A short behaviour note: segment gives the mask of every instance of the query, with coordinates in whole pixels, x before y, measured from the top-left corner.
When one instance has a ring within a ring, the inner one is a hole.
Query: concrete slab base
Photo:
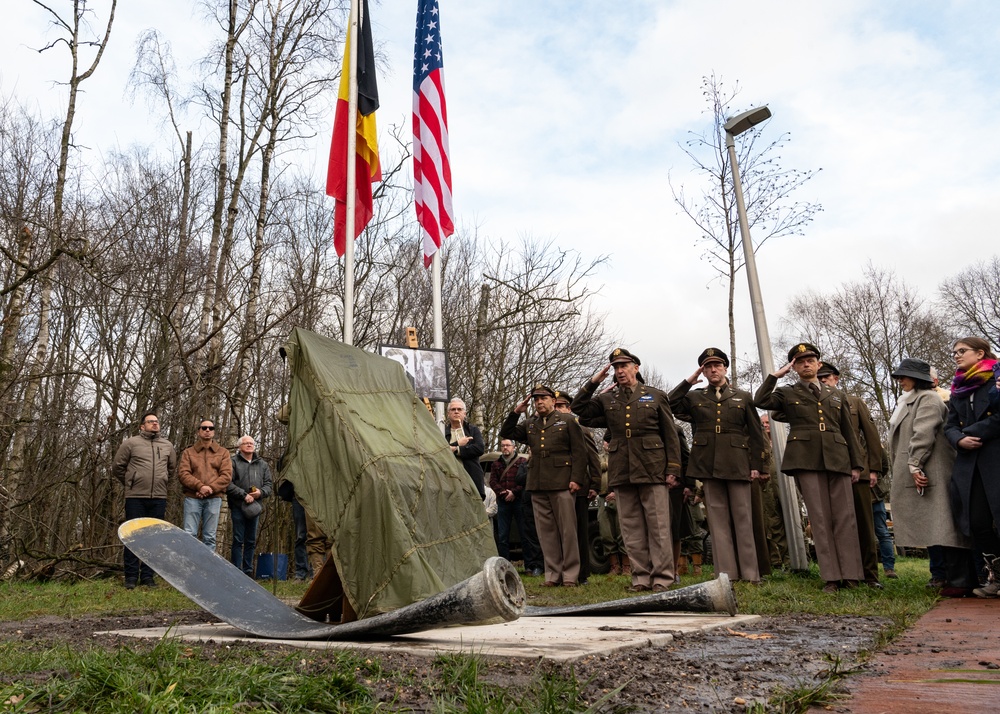
[[[606,617],[532,617],[495,625],[447,627],[379,641],[328,641],[259,639],[225,624],[216,624],[114,631],[95,633],[158,639],[168,636],[190,641],[213,642],[241,641],[278,644],[308,649],[360,649],[374,653],[402,653],[428,656],[461,652],[483,656],[537,659],[572,662],[588,656],[607,654],[626,649],[666,645],[677,634],[687,634],[725,627],[734,628],[755,622],[761,618],[755,615],[721,615],[653,613]]]

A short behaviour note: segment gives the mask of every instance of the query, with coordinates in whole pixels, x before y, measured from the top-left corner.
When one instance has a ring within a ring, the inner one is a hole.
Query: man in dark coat
[[[789,351],[787,364],[766,378],[754,397],[754,407],[781,413],[791,427],[780,470],[795,476],[807,507],[825,592],[836,592],[841,586],[854,587],[864,577],[851,484],[858,480],[865,461],[847,403],[841,392],[820,384],[817,378],[820,354],[818,348],[803,341]],[[777,381],[794,369],[800,379],[793,385],[777,387]]]
[[[616,493],[621,530],[632,570],[632,591],[666,590],[676,581],[671,528],[668,488],[678,486],[681,469],[681,447],[666,393],[643,384],[639,376],[640,359],[624,348],[613,350],[607,364],[587,381],[572,403],[571,408],[585,426],[608,428],[611,434],[608,464],[609,488]],[[614,386],[595,395],[597,388],[614,368]]]
[[[505,420],[500,431],[501,437],[527,443],[531,450],[526,488],[532,492],[532,505],[545,566],[545,587],[577,587],[580,570],[580,555],[576,532],[575,493],[589,484],[587,472],[588,458],[583,431],[576,420],[556,411],[554,407],[555,391],[538,383],[528,397],[518,404]],[[518,423],[520,415],[526,412],[529,400],[534,403],[535,414]]]
[[[703,481],[709,528],[712,534],[713,556],[717,573],[724,572],[733,580],[760,581],[752,518],[751,481],[768,477],[764,467],[764,458],[767,448],[761,425],[749,393],[732,387],[727,377],[729,357],[717,348],[707,348],[698,357],[699,369],[670,392],[670,407],[677,417],[690,420],[693,425],[693,442],[686,477]],[[691,389],[704,377],[708,380],[708,387]]]

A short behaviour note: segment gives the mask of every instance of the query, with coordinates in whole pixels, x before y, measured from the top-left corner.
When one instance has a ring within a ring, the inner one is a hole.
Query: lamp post
[[[775,368],[756,266],[752,241],[750,235],[735,146],[734,137],[771,117],[771,111],[765,106],[747,111],[729,119],[725,124],[726,142],[732,169],[732,174],[750,294],[752,311],[762,373],[766,375],[774,372]],[[792,479],[778,468],[776,479],[780,493],[791,567],[795,570],[808,570],[808,562],[798,506],[798,499]],[[780,465],[786,442],[785,427],[779,427],[772,419],[771,428],[772,454],[776,464]]]

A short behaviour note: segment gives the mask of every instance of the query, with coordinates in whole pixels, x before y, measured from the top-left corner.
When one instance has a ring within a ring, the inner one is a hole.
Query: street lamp
[[[766,375],[774,372],[775,368],[757,272],[752,241],[750,235],[735,146],[734,137],[771,117],[770,109],[765,106],[749,110],[729,119],[725,124],[726,142],[732,168],[732,174],[750,294],[752,311],[762,373]],[[795,570],[809,569],[798,506],[798,498],[791,478],[778,468],[776,477],[781,498],[786,534],[788,541],[791,567]],[[785,430],[772,421],[771,428],[772,454],[776,464],[780,465],[786,441]]]

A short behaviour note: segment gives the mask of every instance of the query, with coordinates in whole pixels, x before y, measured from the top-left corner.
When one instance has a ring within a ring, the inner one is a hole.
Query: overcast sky
[[[739,108],[768,104],[773,113],[763,138],[792,135],[781,161],[788,168],[823,169],[796,197],[822,203],[824,209],[803,236],[770,242],[757,255],[772,337],[777,337],[789,298],[805,290],[829,291],[858,276],[866,262],[889,268],[933,298],[940,280],[996,252],[993,214],[1000,191],[1000,151],[995,131],[1000,110],[1000,4],[992,0],[842,0],[836,3],[633,0],[625,2],[510,0],[499,2],[440,0],[456,213],[462,226],[476,227],[484,240],[512,241],[528,233],[591,256],[608,252],[612,262],[594,279],[601,292],[595,304],[628,347],[672,382],[691,374],[697,354],[709,344],[727,349],[726,290],[700,256],[696,230],[673,203],[668,179],[693,191],[698,180],[678,143],[710,126],[700,80],[713,72],[726,83],[740,82]],[[145,103],[130,100],[124,90],[140,30],[156,26],[170,42],[182,69],[203,53],[208,36],[190,0],[162,2],[126,0],[120,4],[111,47],[82,99],[75,137],[92,152],[155,139],[157,122]],[[0,28],[0,91],[52,113],[63,107],[65,90],[52,82],[65,76],[65,54],[33,52],[52,37],[43,12],[29,0],[4,0],[5,21]],[[379,127],[409,123],[415,0],[386,0],[372,5],[375,38],[391,64],[380,79]],[[757,356],[744,276],[737,286],[739,353]],[[328,150],[328,127],[301,160],[321,178]]]

